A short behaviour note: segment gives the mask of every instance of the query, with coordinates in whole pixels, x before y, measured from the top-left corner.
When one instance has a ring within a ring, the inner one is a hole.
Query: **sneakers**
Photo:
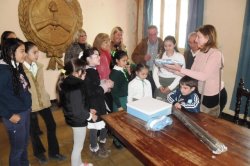
[[[57,154],[53,155],[49,155],[49,158],[52,160],[62,161],[66,160],[66,156],[60,154]]]
[[[98,147],[92,148],[90,144],[89,148],[90,146],[90,152],[91,150],[92,154],[101,158],[107,158],[109,155],[109,151],[105,149],[107,148],[104,147],[104,144],[100,144],[100,148],[98,143],[97,146]]]
[[[48,162],[48,160],[46,156],[42,153],[43,154],[35,155],[35,156],[38,160],[40,164],[47,164]]]

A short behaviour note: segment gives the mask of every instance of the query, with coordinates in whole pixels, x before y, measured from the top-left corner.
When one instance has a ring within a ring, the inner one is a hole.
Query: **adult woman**
[[[110,47],[111,49],[111,53],[114,53],[114,51],[121,50],[126,52],[126,47],[123,42],[123,31],[121,27],[117,26],[112,29],[110,37],[111,41]]]
[[[67,49],[65,53],[64,61],[64,65],[65,64],[73,58],[78,58],[80,53],[87,49],[91,47],[87,42],[87,36],[86,32],[82,29],[79,29],[75,34],[73,38],[73,42]]]
[[[201,111],[208,113],[215,116],[219,116],[220,112],[222,111],[226,104],[227,98],[227,93],[224,86],[224,82],[221,79],[221,70],[223,66],[224,62],[224,58],[222,54],[218,49],[216,40],[217,36],[214,26],[210,25],[205,25],[198,28],[196,41],[200,49],[200,51],[197,55],[191,69],[192,70],[181,68],[181,66],[177,64],[171,65],[166,66],[168,70],[181,75],[187,75],[198,80],[198,88],[199,92],[202,97],[201,102],[202,102]],[[213,109],[219,104],[220,109]]]

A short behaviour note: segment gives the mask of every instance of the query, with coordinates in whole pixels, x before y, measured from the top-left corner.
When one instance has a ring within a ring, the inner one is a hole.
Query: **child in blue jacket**
[[[10,38],[5,41],[2,46],[2,52],[0,62],[0,112],[0,116],[2,116],[3,123],[5,127],[8,132],[10,146],[11,146],[9,158],[9,166],[29,166],[28,156],[28,152],[29,128],[30,119],[31,103],[31,95],[29,91],[30,84],[28,79],[23,69],[22,63],[24,62],[25,54],[25,49],[24,42],[16,38]]]
[[[190,77],[186,76],[184,76],[180,81],[179,86],[181,86],[177,89],[169,93],[167,97],[167,101],[178,109],[184,108],[186,110],[190,112],[196,112],[196,113],[200,112],[200,103],[198,94],[196,92],[198,81]]]

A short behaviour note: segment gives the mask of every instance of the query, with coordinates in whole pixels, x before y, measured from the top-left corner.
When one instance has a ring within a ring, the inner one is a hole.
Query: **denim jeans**
[[[9,166],[29,166],[28,156],[28,152],[27,152],[29,136],[30,118],[30,110],[27,110],[27,111],[19,113],[18,113],[22,119],[16,124],[13,123],[7,119],[3,118],[3,123],[6,128],[8,132],[10,145],[11,145],[9,159]]]

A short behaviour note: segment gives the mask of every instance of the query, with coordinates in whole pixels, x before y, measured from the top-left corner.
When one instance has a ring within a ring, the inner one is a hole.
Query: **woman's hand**
[[[182,67],[182,66],[176,63],[175,64],[169,65],[164,65],[164,69],[165,69],[170,72],[175,74],[176,75],[182,76],[182,77],[185,75],[180,72]]]
[[[169,71],[171,72],[171,71],[175,71],[180,72],[182,67],[182,66],[176,63],[172,64],[170,64],[164,65],[164,68]],[[174,73],[175,72],[173,72],[173,73]]]

